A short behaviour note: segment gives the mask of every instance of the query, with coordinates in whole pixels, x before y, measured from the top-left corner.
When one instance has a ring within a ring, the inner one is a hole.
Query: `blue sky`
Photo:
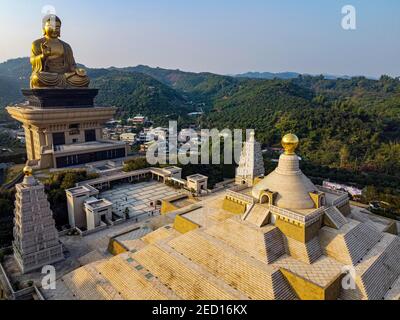
[[[77,61],[91,67],[128,66],[141,64],[199,72],[206,71],[224,74],[230,74],[251,71],[269,71],[273,72],[290,71],[315,74],[321,73],[376,76],[384,74],[400,77],[400,1],[396,0],[184,0],[62,0],[0,0],[0,61],[16,57],[28,56],[31,42],[41,36],[42,6],[53,5],[63,22],[62,39],[72,45]],[[341,26],[342,15],[341,8],[349,3],[357,9],[357,30],[344,31]]]

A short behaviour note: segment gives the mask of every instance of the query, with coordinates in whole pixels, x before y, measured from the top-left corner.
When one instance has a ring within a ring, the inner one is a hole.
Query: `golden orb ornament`
[[[32,167],[28,166],[25,166],[23,170],[24,175],[27,176],[31,176],[33,175],[33,171]]]
[[[295,153],[296,148],[298,147],[299,141],[298,137],[296,135],[292,134],[286,134],[282,139],[282,145],[285,151],[285,154],[288,155],[294,155]]]

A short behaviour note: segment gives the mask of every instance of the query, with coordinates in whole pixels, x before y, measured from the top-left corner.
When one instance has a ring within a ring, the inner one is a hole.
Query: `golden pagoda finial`
[[[28,166],[26,166],[23,168],[23,172],[25,176],[29,177],[33,175],[33,171],[32,167]]]
[[[296,148],[298,147],[299,141],[298,137],[295,135],[290,133],[290,134],[285,135],[282,139],[282,145],[285,151],[285,154],[288,155],[294,155],[295,153]]]

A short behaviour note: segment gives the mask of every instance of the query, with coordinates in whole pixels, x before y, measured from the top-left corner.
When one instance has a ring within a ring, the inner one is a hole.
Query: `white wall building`
[[[112,203],[105,199],[99,199],[92,197],[85,201],[84,206],[86,215],[87,229],[88,231],[93,230],[97,228],[105,226],[112,221]]]

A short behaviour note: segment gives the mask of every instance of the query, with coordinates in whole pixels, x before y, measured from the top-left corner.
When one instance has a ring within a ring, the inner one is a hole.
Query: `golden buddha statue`
[[[61,19],[54,15],[47,15],[43,20],[43,29],[44,37],[33,42],[30,61],[32,65],[32,72],[30,84],[31,88],[77,88],[88,87],[90,82],[85,70],[77,68],[71,47],[66,43],[60,40]]]

